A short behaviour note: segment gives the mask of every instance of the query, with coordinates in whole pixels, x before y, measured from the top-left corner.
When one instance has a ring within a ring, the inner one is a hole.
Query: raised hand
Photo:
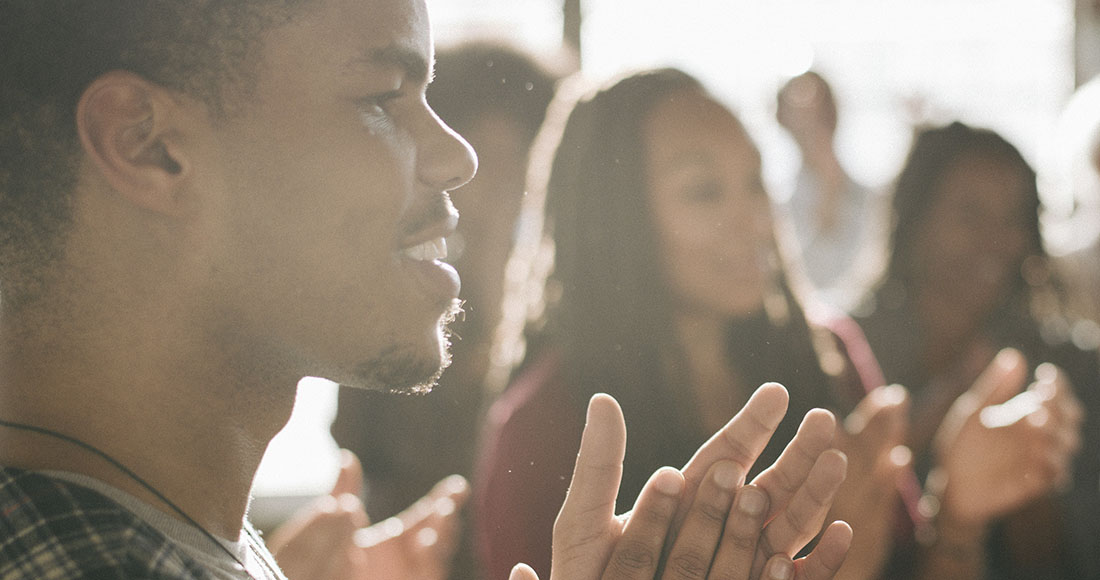
[[[760,483],[743,487],[745,475],[772,435],[787,407],[787,391],[778,385],[766,385],[757,391],[740,413],[702,447],[680,473],[668,467],[658,471],[644,487],[632,512],[617,518],[613,512],[621,474],[626,441],[625,425],[618,404],[605,394],[592,398],[572,484],[555,526],[551,578],[587,579],[694,578],[738,579],[761,578],[823,580],[831,578],[842,562],[851,540],[851,528],[840,522],[828,527],[812,554],[794,563],[790,557],[820,531],[824,515],[843,476],[846,463],[842,454],[827,450],[835,423],[828,412],[811,412],[781,458],[757,478]],[[529,567],[520,565],[513,570],[511,580],[528,580],[536,577]],[[662,558],[667,539],[672,544]],[[670,527],[677,532],[673,540],[669,535]]]
[[[819,532],[835,495],[846,475],[847,460],[843,453],[831,448],[836,425],[834,415],[819,408],[808,412],[795,436],[774,464],[759,474],[752,482],[768,492],[772,505],[753,568],[758,571],[765,560],[776,554],[795,555]]]
[[[908,426],[908,394],[902,386],[881,386],[865,396],[847,417],[838,432],[838,447],[847,455],[849,462],[848,474],[834,501],[829,517],[849,522],[857,531],[847,558],[836,578],[849,579],[878,578],[892,546],[893,526],[897,511],[899,481],[908,471],[912,455],[904,445]]]
[[[423,498],[398,515],[372,526],[359,498],[362,482],[362,468],[353,454],[344,450],[340,474],[331,492],[297,513],[269,537],[268,544],[287,577],[326,580],[384,580],[445,579],[450,571],[450,561],[457,546],[460,529],[458,510],[468,495],[468,486],[462,477],[452,476],[441,481]]]
[[[1083,413],[1063,372],[1047,363],[1037,369],[1035,382],[1023,391],[1028,379],[1027,363],[1019,351],[1006,349],[1001,351],[968,391],[956,400],[944,420],[934,442],[940,469],[933,479],[942,486],[940,511],[962,525],[980,526],[1048,492],[1069,477],[1069,465],[1080,444],[1079,431]]]

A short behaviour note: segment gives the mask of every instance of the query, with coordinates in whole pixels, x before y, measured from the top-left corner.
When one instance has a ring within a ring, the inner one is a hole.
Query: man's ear
[[[85,153],[117,192],[134,204],[154,212],[175,215],[181,210],[181,189],[190,176],[190,161],[180,141],[178,105],[168,90],[130,72],[114,71],[100,76],[86,88],[77,105],[76,118],[77,129]]]

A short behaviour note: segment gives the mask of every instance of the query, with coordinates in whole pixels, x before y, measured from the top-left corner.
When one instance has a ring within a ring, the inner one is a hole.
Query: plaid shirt
[[[112,500],[90,489],[43,475],[16,469],[0,468],[0,580],[47,579],[162,579],[213,580],[213,576],[158,531]]]

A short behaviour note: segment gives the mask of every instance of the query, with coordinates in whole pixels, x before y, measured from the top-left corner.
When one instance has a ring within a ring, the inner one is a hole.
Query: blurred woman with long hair
[[[951,578],[1096,578],[1100,572],[1100,498],[1096,422],[1085,422],[1086,450],[1071,469],[1070,463],[1078,447],[1081,408],[1071,389],[1079,391],[1087,409],[1094,409],[1100,380],[1096,352],[1077,349],[1059,329],[1068,327],[1059,315],[1058,286],[1050,275],[1039,229],[1040,202],[1034,171],[1014,146],[996,133],[957,123],[919,130],[906,163],[897,180],[893,200],[895,223],[887,271],[858,319],[887,380],[904,384],[911,390],[911,446],[917,471],[925,479],[926,505],[932,524],[924,544],[941,557],[925,559],[924,566]]]
[[[661,69],[630,75],[577,99],[575,91],[563,90],[551,110],[533,156],[529,203],[545,210],[545,229],[534,228],[532,246],[540,240],[553,251],[553,270],[544,286],[546,313],[528,328],[531,339],[525,361],[509,389],[491,410],[475,483],[477,544],[487,578],[505,578],[512,561],[530,562],[540,572],[548,571],[551,527],[565,493],[581,432],[584,405],[593,394],[607,391],[622,403],[632,438],[623,469],[623,497],[633,497],[656,467],[683,464],[708,434],[731,418],[757,386],[770,380],[784,384],[790,392],[790,409],[773,442],[788,441],[798,427],[797,419],[814,407],[851,408],[876,381],[852,364],[847,348],[831,331],[808,320],[783,266],[756,147],[737,118],[693,78],[677,70]],[[905,463],[890,454],[904,434],[905,394],[898,389],[884,389],[860,403],[858,435],[841,435],[849,457],[849,479],[836,499],[834,516],[861,526],[841,577],[866,577],[886,559],[897,503],[894,481]],[[777,443],[765,451],[758,465],[770,464],[781,450]]]

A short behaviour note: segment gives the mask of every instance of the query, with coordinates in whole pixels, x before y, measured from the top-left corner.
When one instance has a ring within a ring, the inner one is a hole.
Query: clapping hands
[[[1052,364],[1039,365],[1034,380],[1028,387],[1028,369],[1023,355],[1012,348],[1001,351],[968,391],[959,397],[948,412],[936,436],[935,447],[943,485],[940,510],[955,521],[970,525],[982,525],[1050,491],[1069,479],[1071,462],[1080,445],[1080,429],[1083,411],[1062,371]]]
[[[769,440],[786,411],[788,397],[781,385],[769,384],[759,388],[743,409],[702,447],[681,471],[663,467],[648,481],[631,512],[618,517],[613,514],[625,454],[626,434],[622,413],[613,398],[600,394],[592,399],[570,490],[555,525],[551,579],[754,579],[758,578],[820,580],[831,578],[842,563],[851,540],[851,529],[841,521],[827,527],[811,554],[794,561],[792,556],[821,531],[821,525],[847,469],[844,455],[831,448],[836,420],[826,410],[811,411],[780,458],[749,485],[744,485],[745,476]],[[528,567],[519,564],[513,571],[511,580],[535,580],[538,576]]]
[[[430,492],[407,509],[390,519],[371,526],[359,496],[362,485],[362,469],[355,455],[345,450],[342,454],[341,470],[332,491],[299,512],[270,536],[268,544],[287,577],[318,580],[445,580],[450,572],[451,559],[457,546],[460,531],[459,510],[469,493],[465,479],[453,475],[436,484]]]

